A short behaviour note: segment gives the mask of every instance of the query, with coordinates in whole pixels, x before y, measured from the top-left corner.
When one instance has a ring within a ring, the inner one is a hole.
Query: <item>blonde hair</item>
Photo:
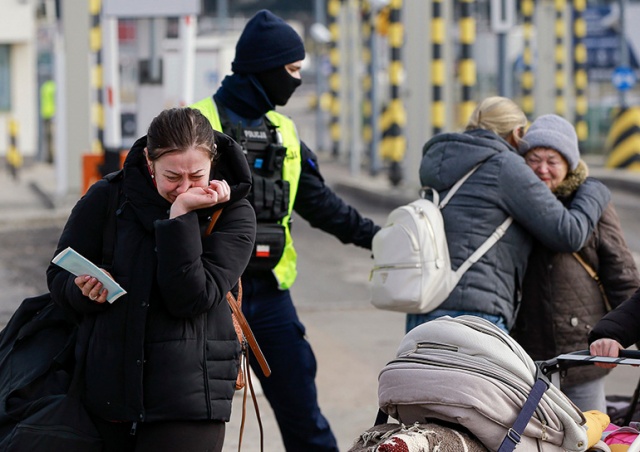
[[[504,139],[507,139],[517,128],[524,128],[527,124],[527,119],[524,113],[517,104],[510,99],[498,96],[493,96],[485,99],[475,108],[466,126],[466,130],[479,129],[477,128],[488,130],[493,132]],[[521,136],[517,133],[513,135],[516,142],[520,141]]]

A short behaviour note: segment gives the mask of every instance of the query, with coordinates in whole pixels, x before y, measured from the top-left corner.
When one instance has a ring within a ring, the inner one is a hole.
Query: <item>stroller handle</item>
[[[574,352],[560,355],[549,360],[535,362],[542,373],[547,376],[557,372],[561,372],[569,368],[600,363],[628,365],[640,366],[640,350],[620,350],[618,357],[592,356],[588,350],[581,350]]]

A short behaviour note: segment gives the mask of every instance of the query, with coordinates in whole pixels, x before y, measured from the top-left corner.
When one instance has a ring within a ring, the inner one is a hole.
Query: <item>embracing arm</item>
[[[301,143],[302,170],[294,208],[297,213],[314,227],[322,230],[336,237],[343,243],[351,243],[357,246],[370,249],[373,236],[380,228],[372,220],[365,218],[353,207],[344,202],[339,196],[328,187],[320,173],[316,156],[305,144]]]
[[[610,199],[610,192],[602,183],[589,177],[580,187],[570,206],[566,208],[526,164],[523,159],[511,159],[509,167],[504,168],[500,175],[505,210],[523,227],[545,246],[557,252],[571,252],[579,250],[593,231]]]
[[[254,212],[247,200],[241,200],[224,208],[212,234],[203,238],[196,213],[192,212],[167,220],[155,221],[156,245],[158,261],[157,281],[162,295],[162,299],[170,313],[179,317],[193,317],[210,310],[212,306],[225,301],[226,293],[235,286],[249,261],[255,239],[256,223]]]

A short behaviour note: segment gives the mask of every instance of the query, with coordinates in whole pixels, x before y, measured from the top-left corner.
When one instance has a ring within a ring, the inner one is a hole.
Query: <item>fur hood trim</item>
[[[568,172],[564,181],[553,191],[556,196],[561,197],[566,197],[571,195],[576,192],[579,187],[586,179],[589,173],[587,164],[581,159],[578,164],[575,170]]]

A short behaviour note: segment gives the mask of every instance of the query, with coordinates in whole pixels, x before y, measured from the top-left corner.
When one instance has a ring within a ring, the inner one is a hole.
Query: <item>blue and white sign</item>
[[[586,69],[589,73],[589,79],[595,81],[607,81],[611,80],[613,69],[621,63],[620,49],[619,23],[620,19],[614,4],[606,6],[588,6],[585,10],[583,18],[586,24],[586,35],[583,40],[587,53]],[[639,69],[638,60],[629,43],[630,32],[634,28],[629,28],[627,32],[627,47],[629,54],[631,69]]]
[[[636,77],[634,71],[630,67],[624,66],[618,66],[613,71],[611,79],[614,87],[620,91],[626,91],[632,88],[636,81]]]

